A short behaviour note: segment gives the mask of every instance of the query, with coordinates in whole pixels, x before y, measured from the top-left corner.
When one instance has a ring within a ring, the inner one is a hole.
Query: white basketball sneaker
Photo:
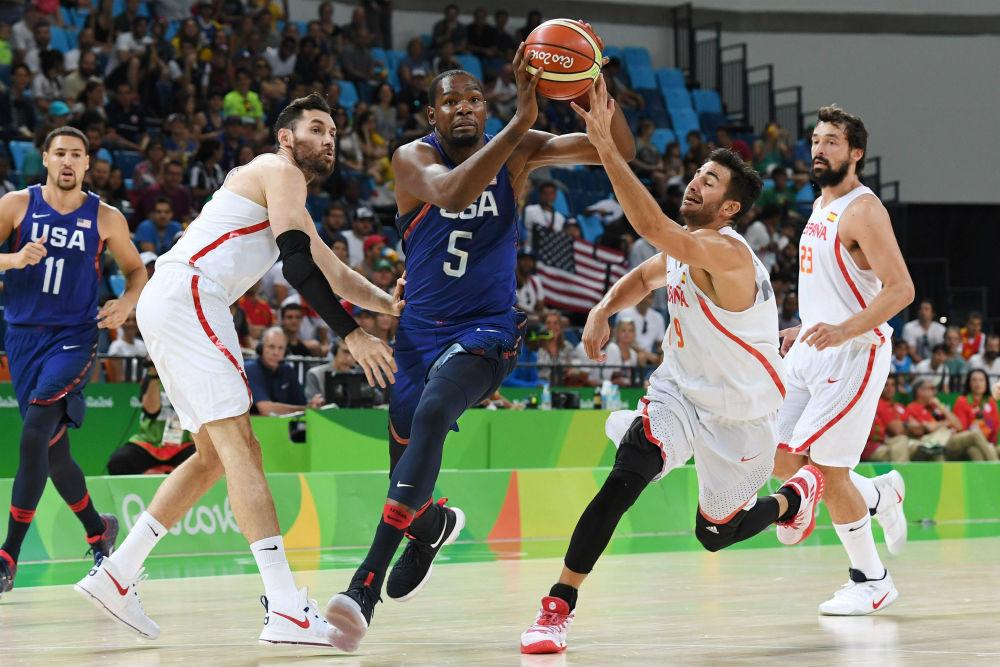
[[[780,542],[787,545],[797,544],[808,538],[815,528],[815,517],[817,505],[822,497],[824,489],[824,478],[820,470],[814,466],[808,464],[803,466],[790,478],[784,484],[795,490],[800,497],[800,505],[798,511],[789,521],[777,523],[777,535]]]
[[[542,598],[541,608],[536,617],[535,621],[521,636],[521,654],[547,654],[560,653],[566,650],[567,646],[566,637],[568,628],[575,616],[575,611],[570,612],[568,603],[562,598],[547,596]]]
[[[104,611],[121,624],[149,639],[156,639],[160,633],[159,627],[144,611],[137,589],[138,583],[146,579],[144,568],[132,579],[125,578],[109,558],[103,558],[100,563],[95,565],[83,579],[75,585],[74,589],[98,608]]]
[[[872,480],[880,495],[874,516],[883,530],[887,549],[891,554],[896,555],[902,551],[907,541],[908,530],[903,503],[905,496],[905,482],[898,471],[893,470],[886,474],[875,477]]]
[[[265,609],[264,627],[259,637],[259,643],[312,645],[330,647],[328,639],[329,624],[319,613],[316,601],[308,598],[306,588],[299,590],[294,604],[282,609],[272,609],[266,596],[261,596],[260,600]]]
[[[836,616],[853,616],[870,614],[889,606],[897,599],[898,593],[888,572],[881,579],[873,580],[868,579],[860,570],[849,569],[850,581],[842,586],[831,599],[821,604],[818,609],[820,614]]]

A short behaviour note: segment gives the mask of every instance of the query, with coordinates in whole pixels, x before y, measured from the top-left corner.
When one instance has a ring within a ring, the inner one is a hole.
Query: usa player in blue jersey
[[[526,316],[516,309],[517,197],[532,170],[544,166],[600,163],[599,155],[583,132],[558,136],[531,129],[538,112],[535,89],[541,70],[533,77],[526,72],[522,44],[513,61],[518,91],[517,113],[497,136],[484,135],[487,107],[483,86],[472,74],[458,69],[442,73],[430,85],[427,115],[434,132],[395,151],[392,161],[396,176],[397,223],[406,256],[405,308],[400,320],[394,353],[398,369],[390,400],[390,487],[372,547],[345,592],[331,599],[327,611],[333,644],[345,650],[355,650],[368,628],[391,559],[404,536],[411,538],[388,578],[387,595],[393,599],[404,601],[418,593],[430,577],[432,561],[442,546],[455,541],[465,522],[459,509],[433,502],[432,495],[441,463],[445,437],[464,411],[492,395],[516,363]],[[635,155],[634,141],[624,116],[617,110],[613,123],[616,145],[626,157]]]
[[[96,563],[113,549],[119,526],[114,515],[97,513],[87,491],[83,473],[70,454],[67,427],[80,427],[86,408],[82,392],[92,370],[97,348],[98,328],[118,329],[134,307],[147,275],[121,211],[102,203],[96,194],[82,191],[82,182],[89,165],[87,137],[73,127],[59,127],[45,138],[42,159],[47,171],[47,183],[8,193],[0,199],[0,244],[10,239],[9,253],[0,253],[0,270],[4,271],[5,317],[7,328],[5,343],[13,385],[23,420],[19,464],[13,485],[7,536],[0,550],[0,593],[12,589],[20,550],[48,478],[81,522]],[[126,278],[126,292],[98,308],[101,252],[106,243]]]

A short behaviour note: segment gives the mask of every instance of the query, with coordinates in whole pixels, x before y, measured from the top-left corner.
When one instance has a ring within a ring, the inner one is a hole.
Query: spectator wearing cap
[[[981,369],[987,372],[989,376],[995,380],[1000,379],[1000,335],[996,334],[990,334],[986,339],[983,353],[973,355],[969,360],[969,367],[973,369]]]
[[[565,216],[554,208],[557,195],[556,184],[550,181],[545,181],[538,188],[538,203],[526,206],[524,210],[524,222],[527,232],[526,246],[531,247],[535,228],[540,227],[551,229],[555,231],[562,231],[566,221]]]
[[[647,294],[636,306],[625,309],[619,313],[618,318],[633,321],[636,327],[635,340],[640,349],[655,356],[660,353],[662,342],[666,332],[666,324],[663,315],[654,308],[654,298],[652,294]]]
[[[244,123],[262,123],[264,116],[263,106],[257,93],[250,89],[252,78],[249,70],[241,69],[236,74],[234,89],[226,94],[223,101],[223,116],[238,116]]]
[[[294,368],[284,360],[288,348],[286,336],[280,327],[271,327],[264,332],[261,342],[259,358],[246,362],[245,371],[253,397],[252,413],[264,415],[281,415],[302,411],[309,407],[317,408],[323,405],[323,397],[315,394],[307,401],[303,387]]]
[[[350,266],[359,266],[365,258],[365,240],[372,235],[374,227],[374,214],[372,210],[366,207],[359,207],[355,211],[351,224],[351,229],[344,233],[348,246],[350,262]]]
[[[544,315],[545,290],[540,277],[536,275],[536,258],[530,251],[520,251],[517,256],[516,275],[517,302],[518,308],[529,314],[540,316]]]
[[[49,103],[48,114],[48,124],[53,128],[65,125],[69,123],[71,114],[71,110],[69,106],[61,100],[56,100]]]
[[[930,299],[924,298],[919,304],[917,318],[907,323],[902,329],[902,338],[910,345],[910,354],[915,362],[919,362],[929,357],[933,348],[943,343],[946,330],[945,326],[935,320],[935,313],[933,303]]]
[[[147,271],[147,278],[151,278],[155,271],[155,265],[158,255],[153,252],[146,251],[140,253],[140,259]]]
[[[391,292],[395,286],[396,276],[392,262],[384,258],[380,258],[375,262],[373,271],[370,277],[371,282],[384,291]]]
[[[164,197],[169,200],[174,219],[186,223],[190,221],[193,209],[193,198],[189,189],[183,183],[184,170],[182,164],[175,160],[167,160],[164,164],[161,177],[155,185],[147,189],[142,195],[136,205],[136,219],[142,220],[150,214],[158,198]]]
[[[375,264],[382,258],[387,239],[383,236],[379,234],[373,234],[365,238],[363,246],[364,255],[361,264],[356,266],[356,270],[370,280],[375,270]]]
[[[134,236],[134,241],[140,252],[153,252],[157,254],[163,254],[173,247],[183,230],[182,226],[173,217],[171,203],[167,197],[158,197],[155,201],[149,218],[143,221],[137,226]]]

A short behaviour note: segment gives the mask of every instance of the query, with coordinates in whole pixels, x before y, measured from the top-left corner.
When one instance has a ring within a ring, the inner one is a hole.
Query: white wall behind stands
[[[946,36],[890,34],[758,33],[725,31],[723,44],[747,42],[749,66],[774,63],[775,87],[802,85],[805,111],[833,102],[863,116],[870,131],[870,154],[882,156],[883,180],[900,180],[903,201],[935,203],[1000,203],[1000,179],[996,161],[1000,146],[997,136],[996,110],[1000,107],[1000,40],[995,36]],[[673,28],[595,21],[595,28],[609,44],[644,46],[650,50],[655,67],[673,64]],[[846,11],[866,7],[877,11],[1000,12],[1000,0],[953,0],[943,3],[932,0],[843,0]],[[695,5],[734,9],[830,11],[829,0],[699,0]],[[411,37],[430,32],[441,13],[396,10],[394,22],[395,46],[400,47]],[[316,16],[319,0],[291,0],[292,19],[307,20]],[[335,3],[335,21],[348,23],[353,3]],[[664,0],[629,0],[633,4],[664,4]],[[510,18],[514,30],[523,24],[523,15]],[[489,8],[497,3],[483,2]]]

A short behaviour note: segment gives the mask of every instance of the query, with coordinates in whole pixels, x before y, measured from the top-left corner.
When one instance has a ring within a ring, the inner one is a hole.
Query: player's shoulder
[[[420,137],[400,146],[393,152],[393,162],[400,160],[405,162],[414,161],[425,164],[429,162],[441,162],[440,156],[436,149]]]
[[[0,197],[0,218],[6,219],[12,222],[26,213],[30,200],[30,191],[27,188],[9,192]]]
[[[858,196],[847,208],[843,214],[843,218],[848,219],[858,219],[879,218],[888,215],[885,206],[874,192],[867,192]]]

